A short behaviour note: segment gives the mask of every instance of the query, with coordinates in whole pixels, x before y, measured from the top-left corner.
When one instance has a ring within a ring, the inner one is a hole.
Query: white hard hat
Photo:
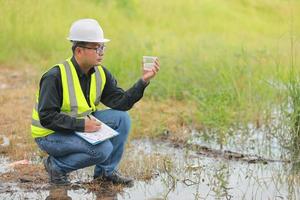
[[[95,42],[102,43],[110,41],[109,39],[105,39],[104,36],[103,31],[99,24],[96,20],[92,19],[81,19],[76,21],[72,24],[72,25],[70,29],[69,36],[67,39],[71,41],[76,41],[91,42]]]

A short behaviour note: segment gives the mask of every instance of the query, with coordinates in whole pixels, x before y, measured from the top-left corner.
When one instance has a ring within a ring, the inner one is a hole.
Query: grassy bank
[[[223,135],[216,137],[225,137],[227,127],[237,121],[254,121],[258,123],[266,119],[262,111],[268,111],[275,105],[281,102],[284,98],[277,88],[277,83],[288,81],[288,75],[290,63],[290,33],[299,38],[300,30],[300,5],[299,1],[265,0],[232,0],[228,1],[214,0],[161,1],[155,0],[150,1],[126,0],[111,1],[105,0],[90,0],[85,2],[48,0],[43,1],[33,0],[16,1],[0,0],[1,10],[0,15],[1,31],[0,44],[2,48],[0,55],[0,65],[17,68],[29,65],[34,70],[43,71],[71,54],[70,45],[66,39],[71,23],[78,18],[89,17],[98,19],[104,29],[106,37],[111,39],[106,52],[106,56],[103,64],[113,72],[123,87],[128,87],[139,77],[141,59],[142,55],[156,55],[160,57],[161,63],[161,70],[158,77],[152,82],[145,95],[153,102],[150,107],[155,111],[159,112],[154,103],[158,101],[171,101],[185,103],[184,113],[175,112],[176,119],[184,118],[184,124],[192,124],[203,125],[207,127],[218,127]],[[163,130],[167,125],[172,131],[172,120],[159,123],[163,120],[159,114],[152,114],[157,120],[161,129],[151,131]],[[142,128],[148,129],[143,117],[136,117],[136,124],[145,124]],[[299,49],[299,44],[295,43],[295,49]],[[173,104],[165,103],[172,108]],[[298,56],[294,58],[297,64]]]

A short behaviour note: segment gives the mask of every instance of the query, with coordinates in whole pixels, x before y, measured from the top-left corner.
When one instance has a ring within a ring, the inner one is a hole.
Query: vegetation
[[[287,140],[289,144],[288,146],[295,156],[294,156],[296,160],[299,160],[298,156],[299,154],[300,146],[299,148],[300,140],[300,88],[299,73],[295,68],[295,55],[296,57],[295,50],[295,38],[293,34],[293,29],[291,29],[290,44],[291,49],[290,52],[290,69],[289,80],[287,84],[287,99],[285,108],[289,108],[284,110],[286,111],[288,117],[287,118],[289,128],[290,126],[289,136]],[[291,25],[293,25],[293,19],[292,17]]]
[[[18,1],[0,0],[1,10],[0,15],[1,31],[0,44],[2,48],[0,55],[0,66],[11,66],[17,68],[28,66],[41,72],[63,59],[71,55],[70,45],[66,39],[71,23],[77,19],[89,17],[98,19],[105,32],[105,36],[110,39],[103,64],[109,68],[117,78],[122,87],[129,87],[140,75],[141,59],[143,55],[154,55],[160,57],[161,65],[161,70],[158,76],[152,82],[145,95],[157,104],[174,100],[182,102],[193,111],[193,116],[186,116],[182,123],[189,125],[194,124],[217,128],[217,135],[211,135],[223,143],[226,136],[228,127],[237,122],[245,122],[254,121],[260,124],[275,105],[282,103],[286,96],[279,90],[278,85],[289,82],[290,62],[290,46],[291,20],[293,19],[293,35],[298,38],[300,31],[300,2],[295,0],[286,1],[282,0],[232,0],[228,1],[214,0],[188,0],[184,1],[176,0],[167,0],[163,1],[155,0],[118,0],[114,1],[102,0],[75,1],[57,0],[34,1],[30,0]],[[294,68],[297,72],[298,56],[294,56]],[[154,113],[153,117],[159,119],[160,113]],[[293,49],[299,48],[299,43],[295,43]],[[163,126],[158,132],[167,127]]]

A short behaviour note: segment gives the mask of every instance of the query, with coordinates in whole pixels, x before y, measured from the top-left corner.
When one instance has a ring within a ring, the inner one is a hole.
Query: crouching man
[[[159,70],[159,64],[158,60],[155,61],[154,66],[151,70],[143,70],[141,77],[131,88],[125,91],[117,85],[117,82],[109,70],[101,65],[106,45],[109,40],[104,38],[103,31],[97,21],[93,19],[80,19],[72,24],[70,30],[68,39],[72,44],[72,48],[73,56],[65,61],[50,68],[41,78],[36,98],[36,104],[33,110],[31,127],[32,135],[39,147],[49,155],[43,162],[46,170],[49,176],[50,183],[54,184],[63,185],[69,184],[68,174],[73,171],[90,166],[95,165],[94,174],[94,179],[111,182],[115,184],[133,185],[133,179],[122,175],[118,172],[117,168],[122,156],[127,138],[130,130],[130,119],[127,112],[134,104],[142,98],[145,89],[149,82],[156,74]],[[118,132],[119,135],[95,145],[89,143],[76,135],[74,131],[85,132],[94,132],[102,128],[100,123],[88,117],[88,115],[92,115]],[[99,110],[100,102],[111,109]]]

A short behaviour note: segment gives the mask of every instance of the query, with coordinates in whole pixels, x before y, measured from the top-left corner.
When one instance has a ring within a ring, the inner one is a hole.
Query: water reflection
[[[95,192],[96,198],[96,200],[116,200],[118,199],[117,194],[116,192],[107,190],[108,191],[99,191]]]
[[[51,186],[49,189],[49,196],[47,196],[45,200],[72,200],[72,196],[74,197],[73,199],[77,199],[76,195],[73,195],[71,194],[76,192],[76,190],[66,186]],[[117,200],[117,192],[112,189],[112,187],[106,186],[101,186],[101,188],[97,188],[96,191],[94,189],[93,191],[87,190],[86,193],[92,193],[93,195],[92,199],[99,200]]]
[[[69,196],[68,195],[68,188],[64,186],[52,186],[50,189],[49,193],[49,197],[48,195],[45,200],[70,200],[73,199]]]
[[[148,189],[141,189],[138,193],[139,187],[128,191],[132,197],[161,197],[164,199],[287,199],[300,199],[300,175],[299,171],[300,167],[300,162],[270,162],[266,163],[258,162],[247,162],[230,160],[223,156],[215,156],[208,157],[200,152],[196,152],[187,150],[179,152],[179,149],[175,149],[162,143],[151,143],[139,141],[137,148],[150,149],[152,153],[155,152],[162,154],[167,153],[171,159],[165,164],[164,173],[155,181],[144,186]],[[298,154],[290,157],[299,158]],[[132,199],[130,198],[122,198],[125,199]]]

